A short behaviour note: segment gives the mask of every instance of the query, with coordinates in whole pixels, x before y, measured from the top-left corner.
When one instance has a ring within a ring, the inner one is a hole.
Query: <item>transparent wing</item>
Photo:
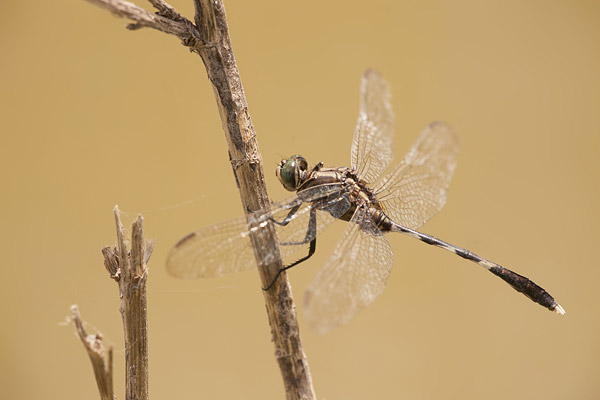
[[[179,278],[196,278],[219,277],[234,272],[246,270],[256,266],[253,250],[250,244],[246,219],[244,216],[236,219],[205,227],[189,234],[176,243],[169,253],[166,263],[169,274]]]
[[[358,177],[369,183],[375,182],[380,177],[390,164],[393,159],[393,133],[394,117],[391,105],[391,92],[387,82],[373,70],[367,70],[363,75],[361,83],[359,115],[355,129],[351,151],[351,167],[357,172]]]
[[[317,333],[324,333],[335,327],[346,323],[360,310],[371,303],[383,291],[392,267],[393,257],[391,248],[387,240],[371,220],[367,217],[364,209],[358,209],[351,220],[334,252],[327,262],[319,271],[306,291],[304,300],[305,306],[305,316],[308,322]]]
[[[433,122],[419,136],[405,157],[384,177],[373,187],[377,197],[387,215],[397,223],[411,229],[417,229],[442,208],[446,201],[446,193],[455,169],[459,146],[458,136],[449,126],[441,122]]]
[[[250,242],[250,232],[256,229],[263,229],[271,219],[281,222],[295,206],[299,207],[285,227],[274,224],[279,239],[282,244],[280,248],[281,256],[285,260],[300,248],[305,248],[304,242],[308,242],[335,220],[328,212],[319,210],[319,208],[335,207],[339,203],[343,203],[344,197],[335,195],[340,192],[341,185],[331,184],[308,189],[299,194],[302,198],[295,196],[279,204],[274,204],[269,212],[256,212],[247,219],[243,217],[202,228],[182,238],[171,250],[167,258],[167,270],[173,276],[186,279],[216,277],[253,268],[256,264],[254,253]],[[308,223],[313,207],[316,214],[316,229],[308,231]]]

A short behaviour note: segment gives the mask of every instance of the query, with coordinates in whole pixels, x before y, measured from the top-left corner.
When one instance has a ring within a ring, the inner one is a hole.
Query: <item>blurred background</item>
[[[264,162],[270,194],[274,200],[288,196],[276,179],[273,169],[282,157],[296,153],[331,166],[346,166],[357,112],[360,76],[367,67],[379,70],[392,85],[396,125],[395,153],[399,159],[431,120],[448,120],[461,134],[461,153],[446,207],[421,230],[466,248],[532,278],[555,296],[568,312],[564,318],[537,306],[474,264],[401,235],[389,236],[395,255],[394,270],[383,295],[347,325],[318,337],[303,322],[302,292],[333,249],[345,225],[339,222],[322,235],[315,258],[290,272],[304,342],[318,399],[393,399],[596,399],[600,397],[600,303],[595,295],[600,277],[598,265],[600,104],[600,3],[592,1],[461,1],[281,2],[228,0],[226,4],[232,40]],[[78,304],[91,332],[96,327],[115,350],[115,389],[122,400],[124,351],[117,285],[108,276],[102,264],[101,247],[116,242],[112,208],[118,203],[128,227],[138,212],[144,214],[147,237],[157,239],[148,282],[150,389],[152,398],[279,399],[285,397],[256,271],[214,280],[182,281],[168,276],[163,265],[168,250],[183,235],[202,226],[240,216],[242,211],[213,94],[200,58],[181,46],[176,38],[151,30],[126,31],[125,22],[84,1],[64,2],[7,2],[1,15],[0,112],[2,143],[0,150],[3,273],[0,294],[3,323],[0,368],[5,399],[91,399],[99,397],[89,360],[72,327],[62,324],[72,303]],[[192,1],[180,0],[171,2],[185,16],[193,18]]]

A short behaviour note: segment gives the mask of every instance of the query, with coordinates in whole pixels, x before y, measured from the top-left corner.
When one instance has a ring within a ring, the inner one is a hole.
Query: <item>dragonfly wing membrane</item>
[[[405,157],[385,176],[378,181],[373,188],[386,214],[399,224],[412,229],[417,229],[427,222],[427,220],[441,210],[445,203],[447,191],[455,169],[459,147],[458,135],[447,124],[440,122],[433,122],[419,136]]]
[[[167,271],[173,276],[186,279],[218,277],[232,273],[250,269],[256,265],[253,251],[251,246],[246,219],[242,217],[233,220],[205,227],[182,238],[171,250],[167,259]]]
[[[351,166],[357,173],[359,178],[370,183],[374,182],[387,168],[393,160],[393,136],[394,116],[391,104],[391,93],[389,85],[378,73],[372,70],[368,70],[364,73],[361,83],[359,113],[352,144],[351,153]]]
[[[387,240],[366,214],[366,209],[357,209],[342,238],[326,264],[320,269],[305,293],[305,315],[308,322],[317,333],[324,333],[337,326],[345,324],[359,311],[368,305],[383,292],[388,277],[391,271],[393,260],[392,250]]]

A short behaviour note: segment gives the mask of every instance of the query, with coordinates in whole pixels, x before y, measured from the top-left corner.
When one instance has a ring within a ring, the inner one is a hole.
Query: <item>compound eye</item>
[[[283,186],[289,191],[294,191],[299,188],[307,177],[308,163],[302,156],[295,155],[287,159],[281,161],[276,170],[276,174]]]
[[[297,178],[296,169],[297,167],[296,160],[292,157],[286,160],[282,160],[278,166],[276,172],[278,178],[286,190],[290,191],[294,191],[296,188]]]

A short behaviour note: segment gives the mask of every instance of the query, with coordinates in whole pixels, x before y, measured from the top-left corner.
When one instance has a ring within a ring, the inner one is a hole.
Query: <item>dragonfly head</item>
[[[282,160],[277,167],[276,171],[276,175],[284,187],[289,191],[294,191],[298,190],[308,177],[309,173],[307,160],[300,155],[294,155],[289,158]]]

